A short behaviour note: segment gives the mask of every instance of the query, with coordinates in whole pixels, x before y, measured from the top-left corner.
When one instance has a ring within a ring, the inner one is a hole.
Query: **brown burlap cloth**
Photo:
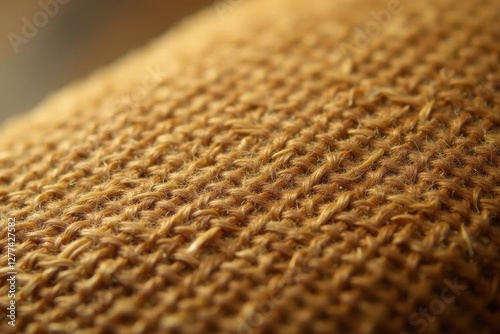
[[[33,112],[5,125],[0,135],[1,289],[1,333],[402,333],[500,333],[500,42],[500,1],[377,1],[221,0],[150,45],[49,98]],[[15,327],[8,325],[7,227],[8,218],[16,219],[16,316]]]

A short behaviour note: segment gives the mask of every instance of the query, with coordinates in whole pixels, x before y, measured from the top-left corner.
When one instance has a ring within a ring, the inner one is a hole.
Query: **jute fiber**
[[[0,134],[1,287],[0,296],[1,333],[447,333],[500,333],[500,5],[498,1],[397,1],[245,0],[217,3],[144,48],[49,97],[31,113],[5,124]],[[16,327],[7,325],[7,218],[16,218]]]

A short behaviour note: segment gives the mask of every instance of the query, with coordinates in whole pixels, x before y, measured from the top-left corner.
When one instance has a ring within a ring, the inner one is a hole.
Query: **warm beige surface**
[[[63,86],[67,83],[85,76],[96,68],[108,64],[131,49],[140,47],[152,38],[161,34],[169,27],[197,9],[213,4],[211,0],[192,0],[188,1],[126,0],[71,0],[66,4],[60,6],[57,15],[51,18],[46,25],[40,28],[34,38],[28,39],[28,43],[20,45],[18,54],[15,52],[7,37],[10,32],[20,35],[24,24],[23,16],[32,21],[34,15],[42,9],[40,3],[51,3],[56,0],[6,0],[0,2],[0,78],[0,124],[8,116],[29,110],[39,103],[47,95]]]
[[[0,246],[5,247],[7,217],[17,218],[17,330],[26,333],[177,333],[495,333],[500,326],[500,179],[499,8],[496,1],[461,2],[442,0],[402,2],[401,11],[390,15],[390,23],[360,46],[358,31],[374,24],[373,12],[388,11],[387,1],[358,0],[351,3],[316,0],[242,1],[221,20],[211,8],[134,54],[55,94],[28,116],[6,124],[0,132]],[[0,286],[0,313],[8,303],[7,286]],[[0,278],[4,282],[6,257],[2,252]],[[3,319],[0,332],[13,332]],[[341,48],[348,46],[356,52],[346,55]]]

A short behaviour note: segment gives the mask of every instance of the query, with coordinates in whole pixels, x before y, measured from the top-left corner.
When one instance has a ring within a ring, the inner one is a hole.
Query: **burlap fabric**
[[[4,125],[0,135],[1,289],[1,333],[401,333],[491,333],[500,331],[500,114],[499,76],[500,6],[499,1],[324,1],[320,0],[220,1],[147,47],[52,96],[30,114]],[[16,219],[16,327],[7,325],[7,218]]]

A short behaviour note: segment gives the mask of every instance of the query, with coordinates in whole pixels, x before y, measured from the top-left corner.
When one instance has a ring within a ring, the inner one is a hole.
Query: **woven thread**
[[[3,251],[0,264],[1,333],[214,333],[383,333],[416,332],[424,328],[425,333],[492,333],[500,331],[500,158],[499,1],[438,1],[402,2],[402,10],[364,46],[347,55],[339,46],[343,43],[356,46],[356,32],[374,19],[369,13],[387,9],[388,2],[362,0],[347,4],[333,1],[243,1],[220,21],[212,8],[196,16],[153,44],[49,98],[32,113],[7,124],[0,134],[0,179],[1,247],[5,250],[7,217],[17,218],[17,327],[8,327],[3,313],[8,304],[6,278],[7,255]],[[152,80],[151,67],[162,72]],[[420,308],[428,308],[427,317],[421,315]]]

